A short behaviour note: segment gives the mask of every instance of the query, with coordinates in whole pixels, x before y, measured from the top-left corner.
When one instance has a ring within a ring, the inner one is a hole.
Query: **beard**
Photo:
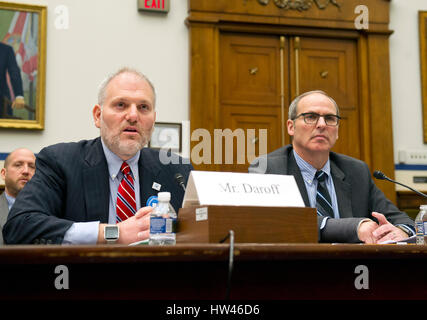
[[[116,135],[114,132],[104,121],[101,115],[101,120],[100,133],[102,138],[107,147],[114,153],[119,157],[128,159],[132,157],[146,145],[150,139],[152,133],[154,129],[154,124],[148,129],[139,128],[140,135],[138,138],[121,140],[120,137],[122,130],[121,128]]]
[[[26,183],[24,183],[20,182],[20,178],[16,180],[11,179],[6,176],[5,179],[5,185],[7,185],[8,194],[16,198],[19,192],[22,190]]]

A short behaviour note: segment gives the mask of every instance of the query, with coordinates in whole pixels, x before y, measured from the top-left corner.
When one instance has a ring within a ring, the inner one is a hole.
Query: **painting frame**
[[[31,16],[32,20],[37,20],[31,26],[37,25],[37,30],[26,33],[25,40],[21,40],[25,37],[19,38],[19,31],[17,34],[19,39],[13,43],[17,42],[25,48],[26,41],[33,46],[26,51],[25,58],[20,60],[23,66],[26,61],[22,61],[28,57],[30,51],[32,54],[30,68],[25,69],[21,68],[22,85],[24,93],[24,103],[22,107],[23,111],[11,109],[11,100],[14,98],[8,98],[2,94],[0,106],[2,113],[0,113],[0,128],[40,130],[44,130],[45,114],[45,93],[46,71],[46,45],[47,23],[47,6],[13,3],[0,1],[0,11],[16,11],[15,15],[22,13],[26,13],[24,17]],[[25,112],[28,118],[23,118],[14,114],[17,112]],[[12,110],[13,114],[7,114],[5,110]],[[8,44],[2,40],[4,39],[0,39],[1,43]],[[16,55],[17,49],[11,45],[13,47]],[[35,58],[34,50],[38,56]],[[24,89],[27,87],[31,88],[28,90]],[[38,37],[34,40],[36,34]]]
[[[154,126],[153,132],[150,140],[148,146],[149,148],[158,150],[163,149],[169,149],[173,152],[182,153],[182,123],[162,122],[156,122]]]
[[[422,108],[423,130],[423,139],[424,143],[427,143],[427,55],[424,54],[427,52],[427,11],[418,11],[419,21],[419,32],[420,62],[421,80],[422,102]]]

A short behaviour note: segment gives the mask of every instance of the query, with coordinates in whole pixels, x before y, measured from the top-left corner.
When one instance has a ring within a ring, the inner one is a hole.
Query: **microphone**
[[[184,182],[184,178],[182,174],[180,173],[176,173],[174,177],[176,182],[183,188],[184,192],[186,191],[185,185]]]
[[[374,170],[373,176],[377,179],[382,180],[386,180],[402,186],[411,190],[419,195],[427,198],[427,195],[416,190],[408,186],[396,181],[391,179],[386,176],[383,172],[376,170],[375,172]]]

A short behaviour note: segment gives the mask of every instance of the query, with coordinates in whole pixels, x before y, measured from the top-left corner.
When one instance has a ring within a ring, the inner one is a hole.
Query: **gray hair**
[[[121,74],[125,73],[129,73],[133,74],[142,80],[145,80],[150,86],[153,92],[154,99],[153,103],[155,107],[156,98],[156,94],[154,86],[150,80],[143,74],[135,69],[133,69],[128,67],[124,67],[110,75],[101,82],[98,89],[98,103],[101,107],[105,101],[106,95],[107,86],[113,79]]]
[[[298,104],[302,98],[315,93],[319,93],[322,94],[331,100],[331,101],[334,105],[335,106],[337,115],[339,116],[339,108],[335,100],[331,97],[327,95],[324,91],[320,90],[312,90],[314,91],[309,91],[302,94],[295,98],[291,103],[289,107],[288,118],[289,119],[294,121],[297,116],[297,110]]]

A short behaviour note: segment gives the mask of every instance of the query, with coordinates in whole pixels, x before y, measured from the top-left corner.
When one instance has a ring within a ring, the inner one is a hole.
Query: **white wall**
[[[390,25],[390,29],[395,31],[390,38],[390,54],[393,122],[395,163],[398,162],[397,154],[399,150],[411,149],[422,150],[427,150],[427,146],[423,142],[422,115],[422,98],[421,89],[420,66],[419,36],[418,27],[418,10],[427,10],[427,0],[391,0]]]
[[[46,93],[46,106],[45,129],[41,132],[35,131],[0,129],[0,152],[9,152],[19,146],[26,146],[36,153],[45,146],[64,141],[76,141],[98,136],[98,129],[94,126],[91,112],[96,101],[98,84],[109,74],[126,65],[134,67],[147,75],[156,87],[157,99],[157,121],[166,122],[180,122],[189,118],[188,105],[189,70],[188,63],[188,29],[184,22],[187,15],[187,0],[171,0],[169,14],[137,12],[137,0],[20,0],[15,2],[48,6]],[[59,14],[55,14],[55,8],[60,5],[66,6],[69,13],[69,28],[65,30],[55,29],[55,21]]]
[[[45,130],[41,132],[4,129],[0,129],[0,152],[8,152],[19,146],[27,146],[36,153],[44,146],[63,141],[75,141],[94,137],[99,134],[92,121],[91,110],[96,101],[97,86],[106,75],[124,65],[133,66],[145,73],[155,84],[158,97],[157,112],[157,121],[176,122],[188,120],[189,88],[189,57],[188,30],[184,22],[187,15],[187,0],[172,0],[169,15],[138,13],[135,0],[22,0],[16,2],[48,5],[46,108]],[[427,10],[427,0],[392,0],[391,5],[391,18],[390,29],[395,30],[390,39],[390,53],[394,142],[395,158],[397,163],[397,152],[401,149],[416,149],[427,150],[423,142],[419,53],[418,10]],[[69,11],[70,24],[68,30],[59,30],[55,28],[55,8],[59,5],[65,5]],[[184,141],[188,143],[188,135],[184,135]]]

